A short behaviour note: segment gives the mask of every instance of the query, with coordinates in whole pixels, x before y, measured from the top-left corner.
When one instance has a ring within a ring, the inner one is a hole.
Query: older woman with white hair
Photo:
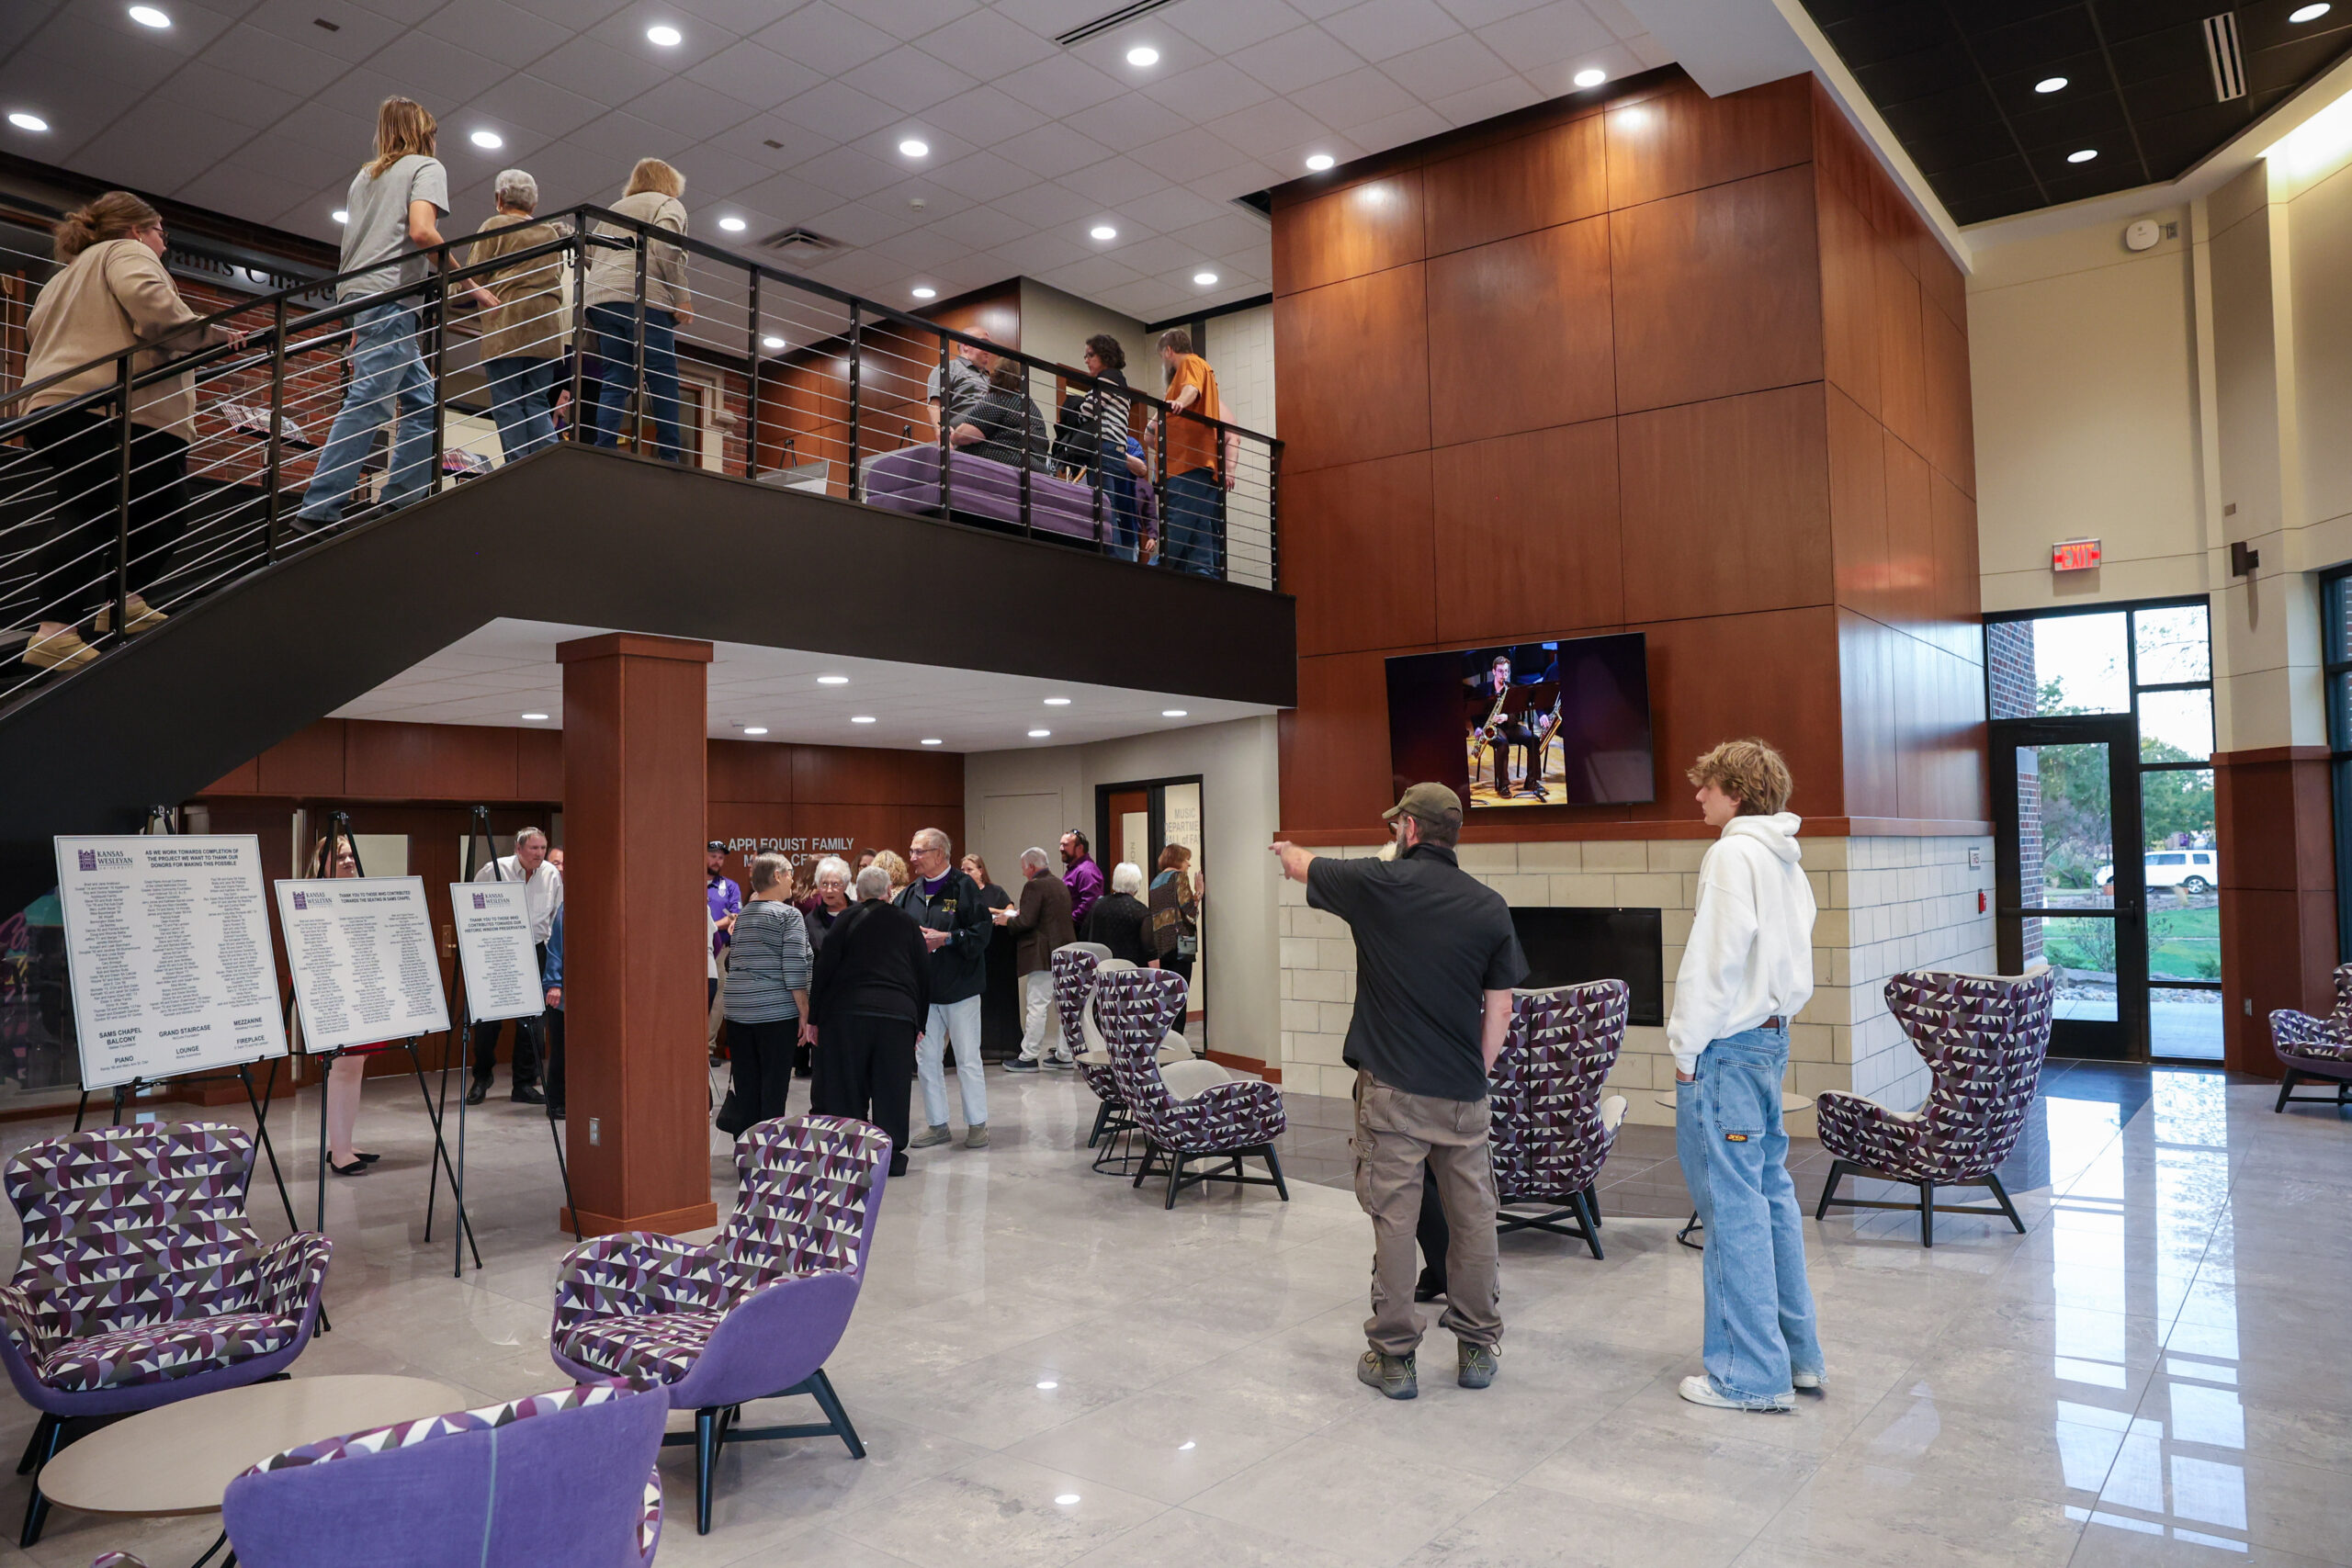
[[[832,928],[853,906],[856,874],[842,858],[830,854],[817,862],[811,873],[812,893],[799,903],[812,954],[821,955],[822,947]]]
[[[567,341],[561,253],[547,253],[475,279],[474,299],[485,306],[476,351],[483,367],[503,461],[514,462],[555,441],[554,409]],[[493,195],[495,212],[481,226],[486,236],[469,248],[467,265],[481,265],[557,241],[561,237],[555,224],[533,221],[539,191],[531,174],[510,168],[497,175]]]
[[[1140,897],[1145,888],[1144,874],[1136,863],[1122,862],[1115,866],[1111,876],[1111,892],[1097,901],[1087,916],[1083,939],[1108,947],[1112,957],[1126,960],[1140,967],[1159,967],[1159,957],[1148,933],[1149,912]]]
[[[869,866],[854,880],[859,900],[840,917],[817,958],[808,991],[815,1054],[810,1109],[817,1113],[860,1118],[879,1126],[892,1142],[891,1175],[904,1175],[917,1040],[930,1008],[931,957],[915,918],[891,902],[888,874],[878,866]]]

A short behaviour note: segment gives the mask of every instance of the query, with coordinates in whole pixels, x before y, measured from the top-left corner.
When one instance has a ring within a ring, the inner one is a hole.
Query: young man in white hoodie
[[[1816,908],[1796,837],[1801,818],[1783,810],[1793,786],[1784,760],[1761,739],[1739,739],[1716,746],[1688,770],[1706,822],[1722,833],[1702,862],[1693,924],[1678,975],[1668,1038],[1678,1066],[1678,1158],[1705,1226],[1703,1373],[1682,1380],[1680,1397],[1702,1405],[1751,1411],[1786,1411],[1796,1389],[1819,1390],[1825,1371],[1803,1249],[1802,1215],[1789,1174],[1780,1093],[1789,1063],[1789,1023],[1813,993],[1811,939]]]

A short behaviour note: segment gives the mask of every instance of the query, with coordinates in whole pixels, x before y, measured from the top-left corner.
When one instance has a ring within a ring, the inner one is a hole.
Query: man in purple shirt
[[[1086,915],[1103,893],[1105,884],[1102,871],[1091,858],[1089,840],[1083,833],[1074,829],[1063,834],[1059,843],[1060,854],[1066,868],[1063,879],[1071,895],[1071,912],[1073,922],[1082,929]]]
[[[724,874],[727,848],[722,840],[709,840],[707,844],[707,901],[709,917],[718,928],[713,940],[714,955],[723,954],[729,942],[735,918],[742,907],[741,886]],[[711,978],[707,998],[707,1008],[715,998],[719,980]]]

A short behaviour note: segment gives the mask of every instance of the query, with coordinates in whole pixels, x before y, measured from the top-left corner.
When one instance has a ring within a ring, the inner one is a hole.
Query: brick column
[[[567,1151],[582,1233],[693,1231],[717,1223],[709,1185],[706,1041],[707,918],[703,895],[706,800],[707,642],[611,633],[560,645],[564,683],[564,828],[566,845]]]

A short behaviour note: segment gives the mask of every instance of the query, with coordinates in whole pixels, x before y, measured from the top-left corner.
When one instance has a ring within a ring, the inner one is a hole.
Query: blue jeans
[[[380,500],[388,509],[401,506],[430,494],[433,429],[431,380],[418,346],[419,322],[415,310],[397,302],[363,309],[355,315],[351,380],[297,514],[307,523],[332,524],[339,519],[379,431],[389,418],[397,417],[390,471]]]
[[[565,364],[561,358],[516,356],[492,359],[486,366],[487,389],[504,462],[514,462],[556,440],[553,416],[557,382]]]
[[[594,423],[595,445],[608,447],[617,446],[624,407],[635,388],[639,311],[631,305],[603,303],[587,306],[586,313],[600,363],[599,386]],[[679,425],[679,382],[675,344],[675,315],[669,310],[650,307],[643,311],[645,392],[639,413],[654,423],[657,452],[666,461],[681,462],[683,451]]]
[[[1220,577],[1223,537],[1222,498],[1214,471],[1204,467],[1169,476],[1166,481],[1166,504],[1159,559],[1162,565],[1212,578]]]
[[[1715,1392],[1747,1404],[1784,1403],[1792,1391],[1792,1371],[1819,1373],[1825,1369],[1804,1257],[1802,1213],[1786,1165],[1788,1144],[1781,1106],[1781,1089],[1790,1056],[1787,1031],[1758,1028],[1712,1042],[1699,1058],[1695,1083],[1678,1085],[1677,1145],[1679,1163],[1705,1228],[1703,1360]]]
[[[944,1051],[952,1041],[956,1055],[956,1072],[967,1126],[986,1124],[988,1118],[985,1069],[981,1055],[982,997],[976,996],[951,1003],[931,1005],[916,1051],[917,1067],[929,1126],[947,1126],[949,1113],[944,1077]]]
[[[1106,441],[1101,446],[1094,479],[1102,499],[1104,552],[1114,558],[1132,562],[1137,558],[1139,523],[1134,478],[1127,469],[1125,443]]]

